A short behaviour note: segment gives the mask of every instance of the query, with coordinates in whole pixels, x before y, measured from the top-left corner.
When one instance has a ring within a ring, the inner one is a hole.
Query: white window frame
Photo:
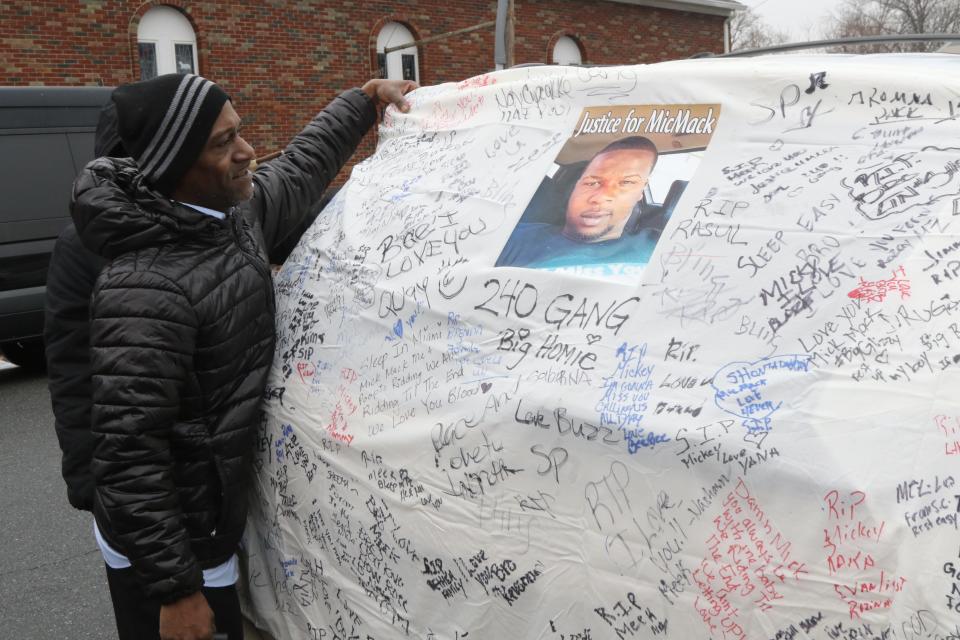
[[[173,7],[165,5],[154,5],[142,16],[137,31],[137,43],[154,43],[157,60],[157,74],[162,75],[179,72],[176,61],[176,45],[192,45],[192,52],[194,73],[200,74],[197,38],[192,25],[185,15]]]
[[[561,35],[554,44],[551,53],[551,59],[554,64],[566,65],[583,63],[583,54],[578,42],[575,38],[569,35]],[[576,61],[568,61],[569,54],[575,50],[576,52]]]
[[[400,45],[414,41],[414,36],[407,26],[394,20],[383,25],[377,35],[377,51],[378,57],[387,48]],[[418,47],[414,46],[386,54],[386,77],[390,79],[402,79],[402,55],[413,55],[415,76],[413,80],[419,83],[420,79],[419,66],[419,54]],[[390,29],[400,33],[390,33]]]

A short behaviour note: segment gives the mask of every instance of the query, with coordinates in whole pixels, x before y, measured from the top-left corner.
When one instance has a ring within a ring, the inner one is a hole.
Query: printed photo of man
[[[539,222],[521,222],[513,232],[495,266],[543,268],[609,263],[647,264],[659,237],[659,230],[637,229],[638,233],[629,233],[628,225],[632,227],[640,214],[639,207],[659,154],[654,143],[642,136],[632,136],[613,141],[595,154],[575,183],[567,201],[562,225]]]

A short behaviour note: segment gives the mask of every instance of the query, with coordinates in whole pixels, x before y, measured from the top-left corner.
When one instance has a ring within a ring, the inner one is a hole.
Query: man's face
[[[599,242],[620,237],[636,203],[641,199],[655,160],[653,153],[645,150],[616,150],[596,155],[582,174],[568,200],[563,234],[571,239],[583,242]]]
[[[241,121],[230,101],[226,101],[213,127],[203,151],[181,180],[173,195],[179,201],[198,205],[225,212],[234,206],[251,198],[253,194],[252,174],[248,167],[254,157],[254,149],[239,135]]]

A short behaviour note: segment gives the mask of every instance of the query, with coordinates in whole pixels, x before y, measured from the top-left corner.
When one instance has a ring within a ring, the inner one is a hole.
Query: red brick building
[[[245,135],[261,154],[279,148],[312,114],[338,92],[379,74],[382,65],[392,75],[414,75],[422,85],[458,80],[494,69],[494,28],[490,26],[427,42],[413,49],[377,56],[384,47],[430,38],[496,19],[497,0],[19,0],[0,3],[0,85],[114,85],[138,79],[143,75],[189,69],[220,82],[231,95],[245,122]],[[515,59],[517,63],[579,60],[587,64],[647,63],[687,57],[700,52],[724,52],[727,17],[741,5],[733,0],[515,0]]]

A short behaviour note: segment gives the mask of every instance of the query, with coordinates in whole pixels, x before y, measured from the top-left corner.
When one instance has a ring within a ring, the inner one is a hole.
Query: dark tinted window
[[[176,72],[182,74],[195,73],[193,53],[193,44],[175,44]]]
[[[402,75],[404,80],[416,80],[416,57],[411,54],[403,54],[401,58],[402,70]]]
[[[143,80],[154,78],[158,75],[157,64],[156,43],[140,42],[138,45],[140,68],[140,79]]]
[[[0,200],[0,243],[30,240],[55,237],[67,220],[72,182],[75,175],[74,162],[66,133],[33,133],[0,136],[0,192],[3,196]]]

